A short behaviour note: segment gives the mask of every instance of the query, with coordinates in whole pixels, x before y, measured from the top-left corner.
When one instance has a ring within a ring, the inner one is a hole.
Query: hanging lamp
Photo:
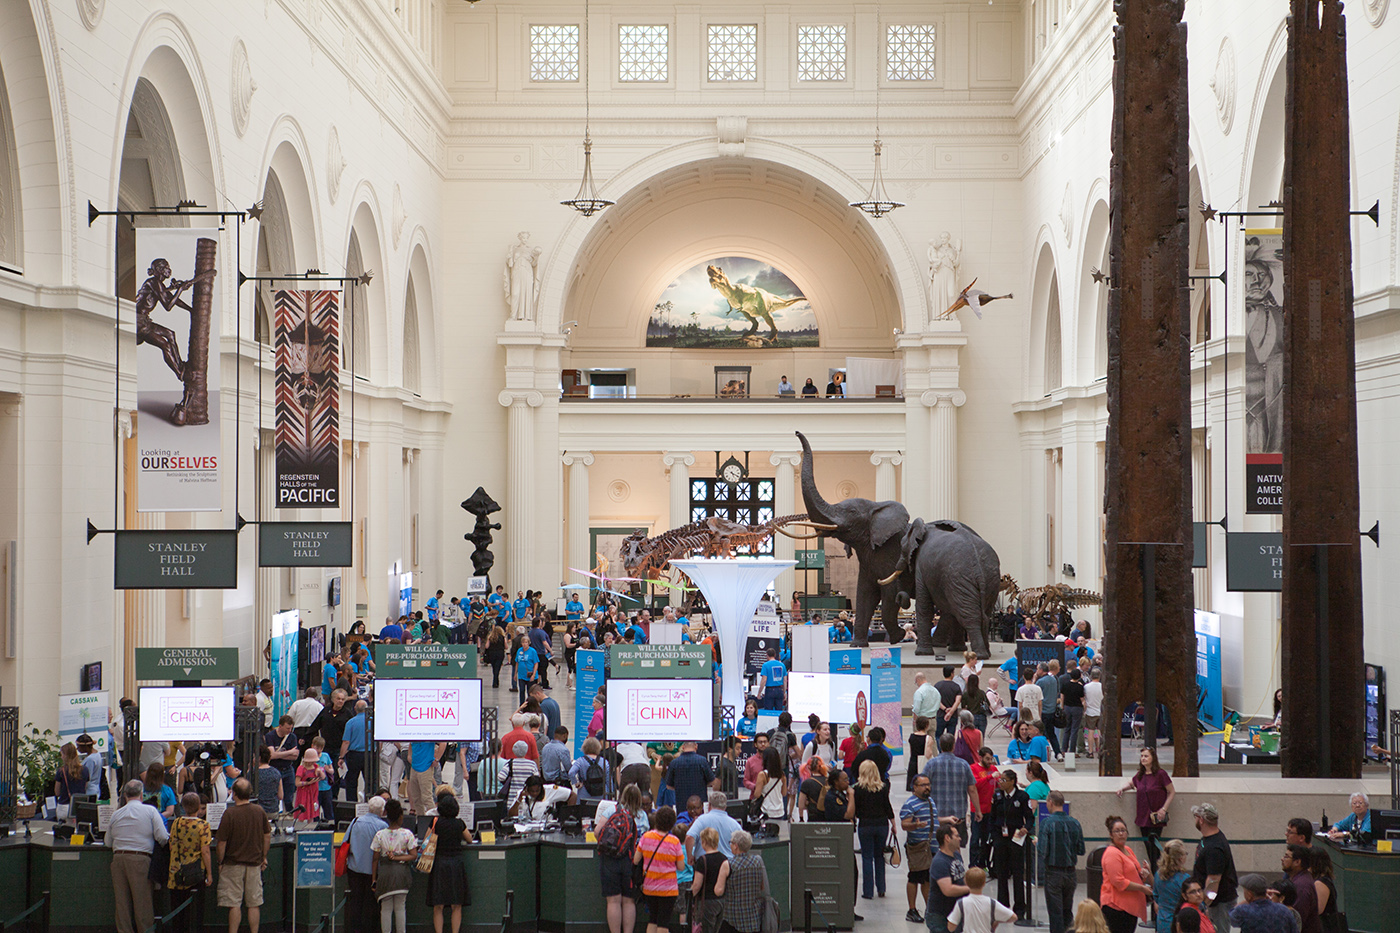
[[[875,91],[875,120],[874,165],[872,183],[865,199],[851,202],[850,206],[857,208],[875,218],[879,218],[892,211],[906,205],[890,198],[886,189],[881,168],[882,142],[880,138],[880,57],[877,53],[877,69]],[[878,42],[884,39],[882,28],[877,24]]]
[[[582,58],[583,75],[585,84],[585,113],[584,166],[580,187],[574,198],[559,202],[587,217],[616,203],[600,197],[596,189],[591,164],[591,144],[590,125],[591,115],[589,57],[589,3],[585,0],[585,13],[582,34],[583,53]]]

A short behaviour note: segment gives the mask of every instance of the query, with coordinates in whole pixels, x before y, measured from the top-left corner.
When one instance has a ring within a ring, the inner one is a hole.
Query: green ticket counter
[[[1346,913],[1349,929],[1355,933],[1400,933],[1400,913],[1395,906],[1396,898],[1400,891],[1400,853],[1379,853],[1375,849],[1340,846],[1322,838],[1314,843],[1326,847],[1333,861],[1339,904]]]

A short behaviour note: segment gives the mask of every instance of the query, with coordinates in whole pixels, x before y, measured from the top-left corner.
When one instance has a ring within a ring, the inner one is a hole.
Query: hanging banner
[[[894,757],[902,755],[903,740],[902,733],[901,647],[871,649],[871,690],[869,720],[870,725],[882,727],[886,733],[885,745]]]
[[[375,669],[378,676],[385,679],[437,679],[476,678],[478,667],[478,649],[472,645],[429,644],[398,645],[394,644],[378,644],[374,646]]]
[[[203,530],[119,530],[115,532],[114,563],[114,589],[233,589],[237,587],[237,531],[230,529],[207,529]]]
[[[134,671],[137,680],[205,680],[224,682],[235,680],[239,675],[239,653],[237,647],[183,648],[166,647],[156,648],[139,648],[134,648]]]
[[[273,723],[275,724],[297,698],[298,672],[299,610],[290,610],[273,614],[270,647],[271,679],[273,683]]]
[[[1245,326],[1245,418],[1246,512],[1276,514],[1282,513],[1283,491],[1282,457],[1283,417],[1283,317],[1282,229],[1246,229],[1244,264]]]
[[[1283,541],[1281,532],[1232,532],[1226,534],[1226,590],[1233,592],[1276,592],[1282,590],[1283,568]]]
[[[745,675],[751,676],[759,673],[763,665],[767,660],[767,651],[770,647],[781,652],[777,607],[773,602],[763,601],[756,608],[748,629],[745,650]]]
[[[339,436],[339,292],[328,290],[279,290],[274,293],[276,504],[278,508],[339,508]]]
[[[137,511],[221,511],[219,457],[221,444],[219,338],[220,304],[217,277],[218,229],[182,228],[142,228],[136,232],[136,263],[146,276],[136,292],[137,440]]]
[[[1198,718],[1213,730],[1223,729],[1223,681],[1221,659],[1220,617],[1217,613],[1194,610],[1194,627],[1197,648],[1196,653],[1197,712]]]
[[[351,522],[262,522],[258,523],[259,567],[351,567],[353,559],[353,528]]]
[[[706,646],[671,644],[623,645],[613,645],[610,652],[612,677],[616,679],[635,678],[661,679],[708,678],[712,676],[710,649]]]
[[[600,688],[604,685],[606,656],[603,650],[577,650],[575,659],[577,675],[575,697],[576,712],[573,734],[573,753],[576,758],[581,755],[583,742],[588,736],[587,730],[594,714],[593,700]]]
[[[109,716],[109,694],[105,691],[59,695],[59,736],[62,741],[74,743],[79,735],[87,734],[94,740],[94,749],[105,756],[110,751],[108,726]]]

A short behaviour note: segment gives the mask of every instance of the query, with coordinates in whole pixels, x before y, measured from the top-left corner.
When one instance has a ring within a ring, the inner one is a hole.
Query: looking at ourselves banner
[[[278,508],[339,508],[339,360],[339,290],[277,290],[274,295],[276,502]]]
[[[143,228],[136,232],[136,270],[145,274],[136,291],[137,443],[137,511],[219,511],[221,507],[219,460],[221,443],[219,338],[220,298],[217,280],[219,230],[204,228]]]
[[[1246,512],[1281,514],[1284,478],[1282,473],[1283,365],[1283,319],[1282,229],[1246,229],[1244,279],[1245,311],[1245,422]]]

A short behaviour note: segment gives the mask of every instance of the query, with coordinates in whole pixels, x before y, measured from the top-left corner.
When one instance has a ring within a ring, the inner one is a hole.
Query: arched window
[[[413,280],[411,276],[408,282],[405,299],[403,344],[403,387],[416,394],[421,393],[420,340],[417,304]]]
[[[0,73],[0,265],[12,271],[21,271],[22,253],[17,150],[3,71]]]

